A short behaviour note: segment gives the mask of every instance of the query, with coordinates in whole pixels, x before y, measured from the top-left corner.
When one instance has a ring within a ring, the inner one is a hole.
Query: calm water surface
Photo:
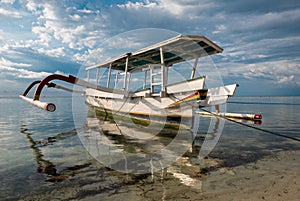
[[[51,98],[51,101],[55,102],[57,106],[57,111],[53,113],[46,112],[32,106],[24,102],[18,98],[6,98],[0,98],[0,200],[13,200],[21,198],[28,195],[32,192],[38,193],[48,188],[52,188],[64,181],[70,179],[80,171],[87,171],[93,166],[90,164],[97,164],[82,145],[73,122],[72,107],[72,101],[70,97]],[[226,161],[229,166],[236,166],[254,161],[264,156],[278,151],[295,149],[299,150],[300,146],[299,142],[296,142],[236,124],[231,122],[225,121],[223,132],[217,145],[210,155],[212,157],[216,157]],[[300,97],[236,97],[231,99],[227,106],[227,111],[231,112],[248,113],[261,113],[263,117],[261,124],[253,124],[253,122],[243,122],[250,125],[300,139]],[[111,172],[102,165],[98,164],[103,174],[109,171],[111,176],[106,175],[106,179],[113,183],[115,178]],[[122,189],[125,184],[118,180],[114,183],[120,185],[116,188]],[[124,147],[121,136],[114,143],[120,143],[120,147]],[[168,143],[168,139],[164,137],[157,139],[162,143]],[[144,177],[134,178],[143,182]],[[187,157],[192,157],[192,154],[187,154]]]

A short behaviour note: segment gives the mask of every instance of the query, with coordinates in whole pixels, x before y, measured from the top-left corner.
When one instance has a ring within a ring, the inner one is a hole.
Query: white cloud
[[[19,63],[13,62],[6,59],[2,57],[0,60],[0,66],[8,66],[23,67],[31,67],[31,64]]]
[[[43,4],[43,14],[42,18],[44,18],[48,20],[59,20],[58,16],[57,16],[55,11],[60,9],[57,8],[56,6],[56,8],[52,5],[48,3],[44,3],[46,4]]]
[[[216,34],[224,32],[227,28],[224,24],[221,24],[216,26],[216,30],[211,33]]]
[[[30,71],[26,69],[15,68],[7,66],[0,66],[1,74],[4,77],[9,76],[15,78],[13,79],[20,78],[28,78],[32,79],[43,78],[46,76],[50,75],[52,73],[44,72],[38,72]]]
[[[90,14],[95,13],[91,10],[83,9],[79,9],[78,11],[79,13]]]
[[[0,7],[0,15],[3,15],[8,18],[22,18],[22,17],[21,13],[14,10],[10,10],[6,9]]]
[[[240,80],[247,79],[252,82],[255,80],[265,81],[269,81],[274,84],[279,86],[280,85],[285,85],[300,86],[300,66],[299,61],[280,60],[282,61],[272,61],[257,63],[249,64],[229,63],[223,68],[218,68],[223,78],[229,77],[233,80]]]
[[[201,12],[207,9],[215,7],[215,3],[211,1],[203,0],[200,2],[197,0],[152,0],[146,0],[141,2],[134,2],[128,1],[124,4],[118,4],[117,7],[123,10],[129,15],[135,15],[139,13],[139,16],[143,18],[143,13],[149,13],[153,14],[153,18],[156,14],[159,19],[164,21],[163,16],[167,16],[172,18],[181,19],[200,19],[197,17],[201,16]]]
[[[19,67],[31,67],[31,64],[19,63],[13,62],[6,59],[2,57],[0,61],[0,66],[1,76],[2,78],[9,77],[14,77],[14,79],[19,78],[42,78],[46,76],[50,75],[50,73],[44,72],[36,72],[25,69]]]
[[[158,2],[152,2],[148,0],[147,0],[143,2],[134,2],[128,1],[124,4],[117,4],[117,7],[130,10],[138,10],[142,8],[153,8],[160,7]]]
[[[52,34],[50,30],[45,27],[38,26],[34,26],[33,28],[32,26],[32,33],[37,34],[39,39],[41,39],[35,42],[36,43],[37,43],[43,46],[49,47],[49,44],[53,38],[52,38],[51,34]]]
[[[96,64],[104,60],[108,59],[107,55],[105,53],[103,48],[99,48],[95,49],[88,49],[85,53],[81,54],[75,54],[74,56],[74,60],[85,65],[86,66],[91,66]]]
[[[283,23],[287,23],[291,21],[298,20],[300,20],[300,9],[294,9],[292,10],[277,12],[271,12],[259,14],[255,14],[248,16],[242,16],[240,22],[239,26],[237,26],[237,28],[249,30],[254,30],[252,29],[260,28],[267,29],[271,27],[274,28],[280,28],[275,26]]]
[[[58,6],[54,4],[56,2],[48,2],[41,5],[36,3],[32,2],[26,6],[31,10],[35,11],[39,8],[40,13],[37,19],[32,28],[32,32],[38,36],[39,40],[35,41],[36,45],[43,46],[43,49],[50,48],[55,44],[55,46],[64,46],[71,49],[76,51],[85,48],[94,48],[94,45],[104,36],[99,31],[103,24],[98,21],[102,19],[97,10],[95,11],[90,10],[86,9],[77,10],[72,7],[66,7],[64,10],[63,7],[58,8]],[[99,30],[96,28],[99,27]]]
[[[192,14],[185,11],[187,11],[191,12],[194,14],[195,10],[199,9],[200,5],[203,5],[200,7],[207,7],[208,3],[207,5],[208,2],[202,2],[190,0],[186,1],[182,0],[158,0],[159,6],[161,8],[162,8],[167,11],[173,15],[177,16],[189,14]]]
[[[42,6],[42,2],[40,0],[38,4],[35,0],[27,0],[26,6],[28,10],[34,13],[40,13],[38,12],[39,8],[43,7]]]
[[[121,36],[117,36],[107,42],[109,43],[107,44],[109,48],[121,49],[130,48],[134,48],[139,47],[144,43],[142,43],[138,41],[137,42],[138,38],[134,38],[131,36],[129,36],[125,35],[125,38],[122,34]],[[117,56],[116,54],[115,56]]]
[[[14,0],[1,0],[0,3],[8,4],[12,4],[16,1]]]
[[[81,16],[77,14],[73,14],[75,15],[70,15],[70,18],[75,21],[79,21],[81,18]]]
[[[60,58],[65,56],[66,55],[64,50],[65,48],[63,47],[59,47],[61,48],[52,49],[46,50],[48,49],[41,48],[37,50],[39,53],[44,54],[49,56],[54,57]]]
[[[291,76],[282,76],[278,77],[279,81],[277,82],[280,84],[288,84],[292,82],[293,84],[295,81],[295,76],[293,75],[289,75]]]

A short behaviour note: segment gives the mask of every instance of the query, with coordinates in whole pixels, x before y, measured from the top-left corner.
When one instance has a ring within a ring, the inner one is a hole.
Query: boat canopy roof
[[[128,56],[128,72],[135,70],[146,65],[153,64],[161,64],[161,60],[160,53],[162,48],[164,60],[164,65],[168,67],[174,64],[214,54],[219,53],[224,50],[216,44],[210,40],[203,36],[193,35],[179,35],[177,36],[155,44],[141,49],[134,52],[123,54],[99,64],[86,68],[88,70],[95,68],[108,68],[110,67],[115,70],[125,71],[126,60]]]

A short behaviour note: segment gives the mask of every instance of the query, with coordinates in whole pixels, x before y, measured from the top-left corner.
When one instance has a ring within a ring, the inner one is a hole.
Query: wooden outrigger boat
[[[238,85],[234,84],[212,88],[205,88],[205,76],[195,77],[197,68],[198,60],[206,56],[221,53],[223,49],[210,40],[203,36],[191,35],[180,35],[134,52],[123,54],[99,64],[86,68],[88,76],[87,80],[80,79],[73,76],[66,76],[54,74],[47,77],[41,81],[36,81],[32,83],[20,97],[28,102],[45,110],[50,111],[55,111],[56,107],[53,103],[46,103],[39,100],[43,87],[48,86],[68,90],[64,87],[55,84],[50,81],[57,79],[77,85],[83,86],[87,104],[97,109],[103,110],[107,112],[143,116],[171,118],[193,117],[195,110],[201,107],[215,106],[218,111],[218,106],[227,102],[228,97],[233,96]],[[169,71],[173,66],[187,61],[194,61],[190,74],[189,79],[180,82],[170,83],[168,81],[170,77]],[[99,74],[101,68],[107,71],[105,84],[99,85],[100,78]],[[26,96],[33,86],[38,84],[33,99],[26,97]],[[137,90],[137,82],[133,81],[139,76],[143,80],[138,83],[139,89]],[[92,81],[91,76],[94,71],[96,79]]]

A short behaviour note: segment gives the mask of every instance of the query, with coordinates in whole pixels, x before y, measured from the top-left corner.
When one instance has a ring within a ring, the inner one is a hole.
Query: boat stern
[[[207,95],[206,99],[197,101],[200,107],[204,107],[213,106],[224,104],[226,103],[229,97],[234,96],[235,93],[237,88],[240,85],[236,84],[232,84],[230,85],[226,85],[221,87],[213,88],[208,89]]]

